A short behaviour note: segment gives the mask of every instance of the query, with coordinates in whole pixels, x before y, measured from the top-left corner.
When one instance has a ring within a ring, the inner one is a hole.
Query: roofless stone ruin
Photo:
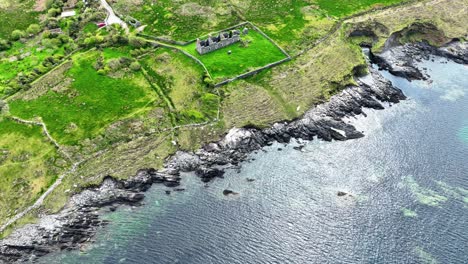
[[[222,48],[233,44],[240,41],[240,37],[241,33],[238,29],[219,33],[217,36],[210,36],[204,40],[197,39],[196,49],[200,55],[202,55]],[[244,35],[248,34],[248,29],[244,27],[243,33]]]

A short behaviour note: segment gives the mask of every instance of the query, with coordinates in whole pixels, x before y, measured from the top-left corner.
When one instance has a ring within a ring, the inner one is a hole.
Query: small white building
[[[76,11],[74,10],[63,10],[63,12],[61,14],[61,18],[71,17],[76,15]]]

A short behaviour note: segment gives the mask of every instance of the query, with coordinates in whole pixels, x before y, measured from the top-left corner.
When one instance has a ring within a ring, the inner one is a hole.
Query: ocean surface
[[[367,116],[348,119],[366,134],[364,138],[342,142],[325,142],[318,140],[307,142],[302,152],[292,148],[299,143],[276,144],[250,156],[251,161],[244,164],[240,170],[228,170],[224,179],[217,179],[206,186],[192,174],[185,174],[182,184],[185,191],[166,195],[164,186],[155,186],[147,194],[144,205],[140,207],[121,207],[117,211],[104,216],[111,223],[99,232],[94,242],[81,250],[60,252],[40,261],[47,263],[235,263],[468,263],[468,67],[437,58],[423,63],[433,81],[408,81],[383,73],[410,98],[383,111],[366,110]],[[238,195],[223,196],[223,189],[234,190]],[[346,192],[345,196],[338,196],[338,192]]]

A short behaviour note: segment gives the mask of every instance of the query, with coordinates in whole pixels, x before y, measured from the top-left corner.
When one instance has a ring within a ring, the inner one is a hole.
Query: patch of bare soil
[[[180,6],[179,10],[177,10],[177,13],[183,16],[199,16],[208,17],[213,16],[214,12],[213,8],[206,6],[199,5],[198,3],[187,3]]]
[[[36,0],[36,4],[34,8],[34,11],[41,12],[45,10],[46,8],[46,1],[48,0]]]

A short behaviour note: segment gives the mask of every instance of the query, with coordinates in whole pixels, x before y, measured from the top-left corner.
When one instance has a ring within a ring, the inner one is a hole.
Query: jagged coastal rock
[[[453,41],[441,48],[436,48],[426,43],[408,44],[401,46],[396,46],[386,50],[380,54],[373,55],[371,59],[382,69],[387,70],[394,75],[405,78],[409,80],[423,80],[427,78],[420,69],[416,66],[416,63],[424,59],[429,59],[431,55],[435,55],[447,58],[461,64],[468,64],[468,43],[466,42]]]
[[[364,78],[357,79],[357,86],[347,87],[324,104],[319,105],[306,112],[302,118],[289,122],[277,123],[268,129],[245,128],[232,128],[221,141],[208,144],[194,153],[178,152],[168,160],[164,170],[142,169],[133,177],[125,181],[120,181],[110,177],[105,178],[101,185],[87,189],[73,196],[62,211],[56,214],[42,216],[38,223],[29,224],[16,230],[8,237],[0,241],[0,263],[16,263],[30,261],[51,252],[67,249],[77,249],[91,240],[98,229],[107,223],[98,217],[104,210],[115,210],[117,204],[140,204],[144,197],[144,193],[152,184],[157,183],[170,187],[177,187],[180,183],[180,172],[194,172],[203,182],[208,182],[214,178],[222,178],[226,167],[235,166],[247,159],[248,154],[276,142],[287,143],[292,139],[312,140],[316,137],[328,141],[353,139],[365,136],[353,126],[345,122],[345,118],[363,114],[363,108],[384,109],[385,103],[397,103],[405,99],[402,91],[394,87],[375,70],[369,67],[370,74]],[[421,79],[425,77],[417,67],[415,62],[432,54],[446,57],[461,63],[468,63],[468,43],[452,42],[445,47],[437,49],[424,44],[399,46],[385,51],[381,54],[374,55],[371,59],[381,67],[397,75],[410,79]],[[167,194],[171,193],[168,189]]]

